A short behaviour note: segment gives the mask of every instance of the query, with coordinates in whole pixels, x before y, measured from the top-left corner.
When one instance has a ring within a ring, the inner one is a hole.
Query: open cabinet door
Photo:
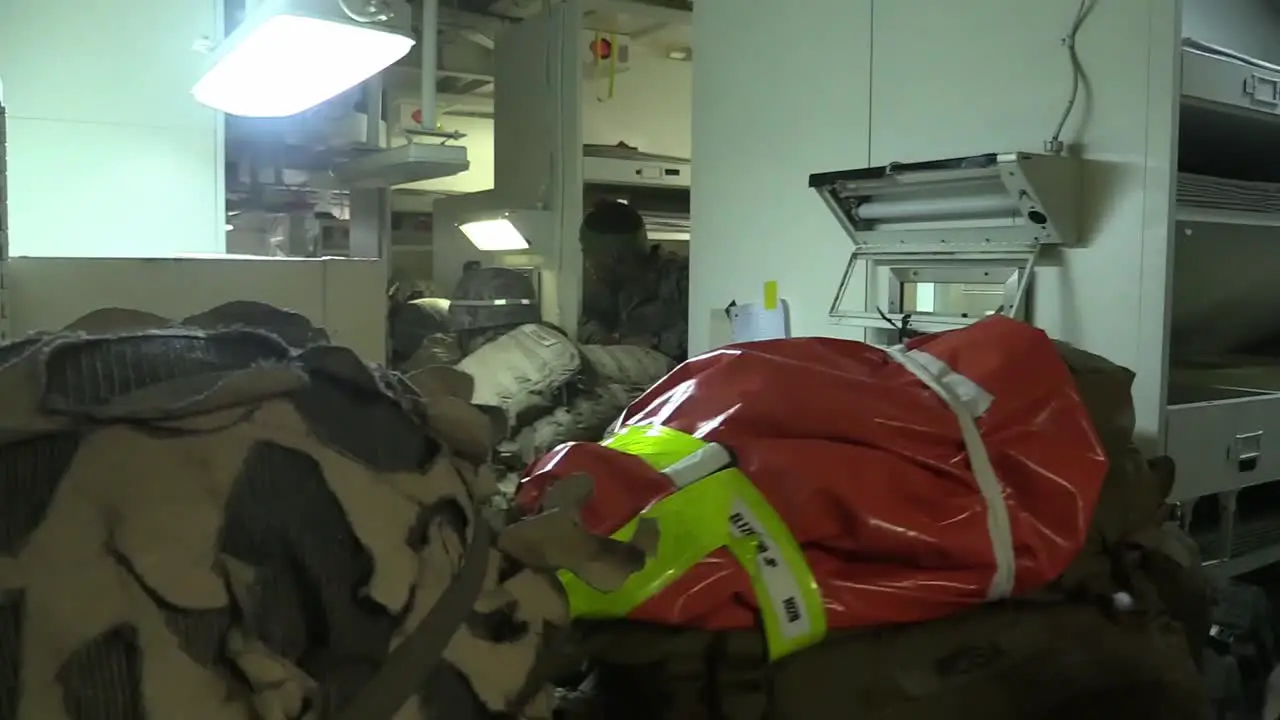
[[[494,201],[511,210],[550,210],[549,234],[557,241],[546,245],[547,252],[540,258],[543,316],[572,334],[576,330],[581,305],[582,261],[575,235],[583,212],[582,187],[582,71],[586,48],[580,42],[583,13],[580,0],[570,0],[555,4],[546,12],[507,27],[495,43],[495,111],[494,132],[495,176]]]

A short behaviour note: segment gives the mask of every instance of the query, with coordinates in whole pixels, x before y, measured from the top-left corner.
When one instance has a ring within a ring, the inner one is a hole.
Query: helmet
[[[541,313],[533,281],[526,272],[509,268],[487,267],[474,270],[463,275],[456,286],[449,308],[450,327],[455,331],[480,330],[498,327],[513,327],[529,323],[541,322]]]

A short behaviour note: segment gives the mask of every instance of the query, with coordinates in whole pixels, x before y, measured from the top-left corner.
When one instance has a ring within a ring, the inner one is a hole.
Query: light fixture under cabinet
[[[510,253],[533,249],[541,253],[550,249],[551,218],[549,211],[527,210],[507,210],[495,214],[475,215],[470,219],[458,224],[458,228],[477,250],[488,252]]]
[[[474,221],[461,224],[459,228],[468,239],[478,250],[495,252],[524,250],[530,247],[529,242],[519,230],[506,218]]]
[[[213,50],[210,68],[191,90],[196,101],[230,115],[248,117],[287,117],[307,110],[354,87],[404,57],[415,43],[409,29],[409,10],[402,2],[397,9],[389,5],[378,21],[360,21],[344,10],[342,0],[261,0],[250,5],[241,24]]]

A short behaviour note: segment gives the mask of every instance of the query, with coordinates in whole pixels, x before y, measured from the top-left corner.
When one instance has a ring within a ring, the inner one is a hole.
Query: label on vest
[[[545,347],[553,347],[565,342],[564,338],[543,327],[538,325],[531,324],[525,326],[523,330],[527,336]]]
[[[778,550],[776,541],[768,533],[759,518],[739,499],[735,499],[729,518],[730,529],[735,537],[754,539],[756,546],[756,563],[761,582],[767,590],[768,597],[758,598],[762,612],[768,612],[776,617],[781,634],[789,641],[807,636],[813,629],[813,620],[802,601],[801,590],[794,571]]]

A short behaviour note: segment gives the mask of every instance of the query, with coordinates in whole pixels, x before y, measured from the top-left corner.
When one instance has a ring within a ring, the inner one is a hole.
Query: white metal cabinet
[[[1184,100],[1280,114],[1280,72],[1212,55],[1192,49],[1184,49],[1182,65],[1182,91]]]
[[[1166,453],[1175,461],[1177,469],[1176,481],[1171,500],[1186,501],[1221,492],[1234,479],[1227,472],[1227,449],[1234,433],[1231,405],[1214,402],[1169,406],[1166,421]]]
[[[1228,469],[1234,473],[1241,487],[1280,480],[1280,396],[1271,396],[1233,404],[1235,432],[1227,455]]]
[[[1166,453],[1177,463],[1178,473],[1172,499],[1182,501],[1233,491],[1246,486],[1280,479],[1280,394],[1228,388],[1204,388],[1197,391],[1209,399],[1187,398],[1194,401],[1169,406],[1167,418]]]

